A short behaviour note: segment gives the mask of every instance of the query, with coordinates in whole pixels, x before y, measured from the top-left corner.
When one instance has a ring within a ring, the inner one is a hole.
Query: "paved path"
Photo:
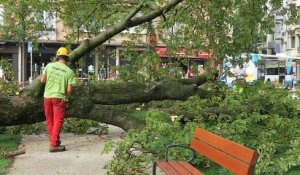
[[[37,135],[27,135],[23,137],[21,146],[22,144],[24,146],[26,153],[22,155],[16,156],[13,164],[4,175],[103,175],[106,171],[103,167],[105,163],[112,159],[113,153],[102,155],[101,154],[105,141],[109,139],[119,140],[123,130],[114,126],[110,126],[108,135],[101,136],[91,135],[77,135],[66,133],[62,133],[61,136],[62,144],[66,145],[67,151],[63,152],[53,153],[48,153],[49,143],[47,134]]]

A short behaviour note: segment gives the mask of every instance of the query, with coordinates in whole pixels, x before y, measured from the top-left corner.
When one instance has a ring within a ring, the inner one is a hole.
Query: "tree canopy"
[[[33,0],[23,1],[25,0],[19,0],[15,1],[11,0],[1,0],[0,3],[3,8],[3,12],[1,16],[3,20],[3,24],[1,24],[0,31],[0,38],[3,39],[16,40],[14,41],[22,42],[36,40],[43,34],[41,32],[47,29],[44,19],[44,11],[47,10],[47,6],[42,6],[39,1]]]
[[[70,37],[76,40],[79,36],[89,38],[81,42],[81,44],[72,54],[73,61],[77,61],[82,56],[81,52],[86,52],[110,39],[114,36],[132,27],[136,27],[135,34],[137,35],[142,33],[149,29],[145,22],[152,22],[159,40],[169,48],[175,52],[185,47],[191,54],[200,50],[212,53],[216,59],[222,60],[227,56],[236,56],[243,52],[257,52],[260,46],[265,40],[267,34],[273,33],[275,15],[279,15],[288,17],[286,21],[291,23],[295,17],[295,6],[291,5],[287,6],[283,6],[282,2],[277,0],[252,0],[238,1],[230,0],[225,2],[223,1],[193,0],[189,1],[180,0],[172,1],[167,0],[145,1],[116,1],[96,3],[93,1],[87,1],[82,4],[86,8],[80,8],[78,2],[60,3],[56,4],[56,10],[61,19],[65,22],[66,26],[71,32]],[[80,18],[73,18],[77,16]]]
[[[274,26],[274,15],[286,16],[290,19],[295,19],[295,6],[291,5],[289,6],[283,5],[281,0],[249,0],[237,1],[233,0],[225,1],[191,0],[187,1],[183,0],[157,0],[153,1],[139,0],[128,0],[124,1],[116,0],[99,2],[94,0],[80,1],[46,1],[32,0],[28,1],[20,0],[2,0],[1,3],[4,7],[5,11],[4,15],[6,22],[2,29],[2,37],[13,39],[17,39],[29,40],[36,36],[37,31],[43,30],[43,26],[39,18],[44,11],[55,13],[58,19],[63,21],[65,29],[68,33],[67,40],[71,42],[78,42],[80,38],[87,38],[82,40],[80,46],[71,53],[72,63],[76,62],[85,54],[124,31],[136,26],[135,35],[145,31],[148,25],[145,22],[157,21],[153,29],[158,33],[159,39],[169,47],[174,49],[187,48],[190,52],[194,52],[199,49],[213,52],[216,58],[222,59],[227,55],[236,55],[244,52],[257,51],[257,44],[264,42],[266,34],[271,33]],[[290,22],[294,20],[286,20]]]

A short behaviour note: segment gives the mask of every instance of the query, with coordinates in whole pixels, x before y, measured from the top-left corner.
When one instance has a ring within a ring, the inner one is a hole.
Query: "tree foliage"
[[[183,1],[176,9],[166,15],[158,27],[161,39],[171,48],[188,48],[191,53],[199,52],[200,49],[210,52],[218,59],[222,59],[226,56],[236,56],[243,52],[257,52],[258,48],[265,40],[267,34],[273,33],[273,29],[275,21],[274,15],[290,16],[288,17],[291,18],[296,17],[290,13],[295,8],[283,8],[280,1],[275,0],[271,1],[263,0],[250,0],[236,1],[232,0],[226,1],[216,0],[218,1],[200,0]],[[170,31],[166,34],[165,34],[166,30]]]
[[[292,168],[300,165],[300,160],[298,155],[300,142],[299,123],[300,105],[299,101],[291,98],[286,90],[276,89],[272,86],[258,82],[253,85],[238,85],[244,88],[244,92],[224,89],[227,95],[223,97],[216,96],[208,99],[201,99],[197,97],[192,97],[185,101],[179,101],[171,103],[167,101],[162,106],[162,102],[156,103],[152,103],[152,108],[156,106],[156,110],[148,112],[146,121],[147,125],[144,129],[129,131],[124,140],[118,143],[115,151],[116,157],[107,166],[110,170],[109,174],[120,174],[122,172],[136,172],[142,174],[147,174],[152,163],[155,160],[164,158],[165,149],[167,144],[190,144],[195,127],[199,126],[229,139],[237,142],[258,151],[260,155],[258,161],[256,168],[256,174],[287,174]],[[191,153],[180,150],[175,150],[170,153],[171,159],[181,159],[186,160]],[[199,154],[197,160],[193,163],[198,167],[202,169],[207,166],[216,168],[214,164],[208,163],[209,161]],[[195,118],[183,124],[181,118],[185,116],[184,112],[192,114]],[[179,115],[176,122],[171,122],[170,116],[176,114],[176,110]],[[164,112],[169,110],[173,112]]]
[[[65,29],[69,34],[67,37],[68,41],[73,42],[83,38],[88,40],[81,41],[81,45],[71,54],[72,62],[76,62],[80,57],[94,49],[105,42],[112,40],[114,36],[122,33],[130,28],[135,27],[136,29],[134,33],[129,35],[138,35],[145,32],[149,26],[145,22],[154,22],[154,29],[158,34],[160,40],[170,48],[176,50],[174,53],[180,49],[185,48],[192,54],[199,51],[199,49],[209,52],[217,59],[222,59],[229,55],[238,55],[242,52],[250,52],[257,51],[258,47],[257,43],[264,43],[266,33],[271,33],[274,26],[274,16],[279,14],[287,17],[289,23],[295,22],[295,5],[283,6],[282,1],[276,0],[252,0],[236,1],[232,0],[226,1],[191,0],[187,1],[181,0],[165,0],[145,1],[132,0],[124,1],[116,0],[99,2],[94,0],[82,1],[42,1],[32,0],[28,1],[20,0],[16,1],[6,0],[2,0],[5,10],[6,25],[4,25],[2,35],[8,35],[13,39],[25,39],[29,40],[36,37],[37,32],[42,30],[43,24],[39,18],[44,11],[55,12],[57,19],[63,21]]]
[[[43,3],[39,3],[41,2],[37,0],[1,0],[0,3],[3,7],[4,11],[3,16],[3,24],[0,28],[1,38],[6,39],[14,40],[20,42],[36,40],[43,35],[42,33],[46,28],[44,18],[44,11],[49,8]]]
[[[0,68],[2,69],[5,76],[5,78],[0,78],[0,94],[13,95],[15,95],[18,91],[18,87],[16,82],[12,81],[14,78],[14,74],[13,72],[11,62],[10,64],[7,60],[3,59],[0,58]]]

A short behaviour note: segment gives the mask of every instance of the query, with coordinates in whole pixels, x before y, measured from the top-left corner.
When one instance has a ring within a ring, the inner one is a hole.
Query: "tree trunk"
[[[67,117],[73,117],[93,120],[121,127],[126,130],[132,128],[139,128],[144,126],[144,119],[132,118],[129,114],[133,113],[142,103],[146,103],[155,100],[164,100],[168,99],[173,100],[184,100],[193,95],[197,95],[203,98],[210,97],[210,92],[198,87],[207,81],[207,75],[203,75],[192,79],[174,80],[164,80],[153,84],[131,83],[118,83],[110,81],[104,81],[99,86],[92,85],[75,87],[75,91],[69,101],[69,107],[67,113]],[[35,79],[31,86],[24,90],[20,96],[15,96],[13,97],[4,95],[0,96],[0,125],[5,126],[23,124],[30,124],[46,120],[45,119],[43,109],[43,84],[37,79]]]

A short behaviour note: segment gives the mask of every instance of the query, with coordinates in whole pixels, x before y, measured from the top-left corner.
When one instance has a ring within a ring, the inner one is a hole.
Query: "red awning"
[[[185,49],[181,49],[181,51],[177,53],[176,52],[176,57],[184,57],[194,59],[204,59],[213,58],[212,53],[210,53],[210,54],[204,51],[199,51],[198,55],[187,55],[186,51]],[[167,48],[165,47],[156,47],[156,50],[160,57],[163,58],[169,58],[172,56],[169,56],[167,52]]]

